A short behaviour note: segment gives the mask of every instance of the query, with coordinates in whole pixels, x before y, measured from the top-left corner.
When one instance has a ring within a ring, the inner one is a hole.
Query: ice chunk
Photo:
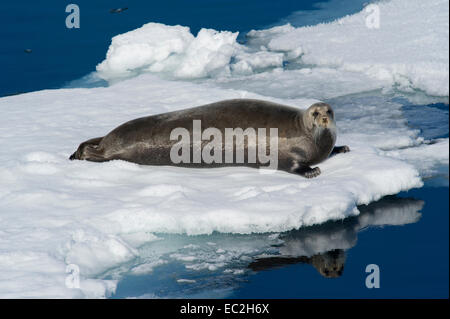
[[[188,27],[176,26],[171,26],[155,23],[149,23],[137,29],[114,37],[108,50],[106,59],[97,66],[98,76],[106,80],[113,80],[132,76],[144,72],[165,72],[179,78],[189,78],[204,77],[219,71],[226,71],[235,48],[238,33],[234,33],[226,31],[220,32],[210,29],[201,29],[196,37],[191,34]]]
[[[316,82],[312,96],[319,98],[329,98],[344,87],[343,95],[371,89],[396,89],[406,92],[421,90],[430,95],[448,98],[449,92],[449,8],[448,1],[434,0],[425,2],[418,0],[391,0],[370,5],[360,12],[334,21],[313,26],[294,28],[289,24],[264,30],[252,30],[247,35],[248,42],[244,45],[236,43],[237,33],[207,29],[201,29],[195,38],[186,27],[149,23],[138,29],[113,37],[105,60],[97,66],[98,76],[111,82],[145,72],[159,73],[169,78],[212,78],[220,80],[231,77],[227,84],[234,83],[234,87],[249,89],[256,85],[252,81],[261,81],[260,77],[241,78],[256,74],[268,68],[286,70],[287,74],[284,78],[297,78],[297,86],[287,83],[283,89],[284,97],[293,98],[292,92],[301,85]],[[280,80],[280,72],[265,74],[262,80],[274,83]],[[317,85],[330,82],[323,95],[324,88]],[[266,89],[262,86],[258,88],[262,93]],[[298,73],[291,70],[302,69]]]

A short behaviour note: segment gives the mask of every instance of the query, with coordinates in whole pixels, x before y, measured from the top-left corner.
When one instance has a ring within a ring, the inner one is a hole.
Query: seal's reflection
[[[418,221],[421,216],[419,212],[424,205],[423,201],[410,198],[400,198],[393,196],[388,196],[377,202],[358,207],[360,215],[343,220],[305,228],[281,234],[279,238],[282,242],[278,247],[278,254],[256,258],[248,266],[251,270],[258,271],[299,263],[311,264],[321,275],[327,278],[336,278],[343,274],[346,257],[346,251],[356,245],[358,232],[369,227],[412,224]]]

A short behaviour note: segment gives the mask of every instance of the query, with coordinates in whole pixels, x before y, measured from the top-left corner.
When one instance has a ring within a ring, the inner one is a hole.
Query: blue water
[[[58,88],[86,75],[95,70],[95,66],[104,59],[112,37],[137,28],[148,22],[157,22],[172,25],[178,24],[190,27],[194,35],[202,28],[212,28],[218,30],[241,31],[241,35],[250,30],[278,24],[281,19],[298,10],[314,10],[317,0],[281,0],[277,1],[269,0],[171,0],[163,1],[115,0],[98,0],[94,1],[82,0],[71,1],[49,0],[43,1],[20,0],[3,2],[0,12],[0,96],[51,88]],[[80,29],[67,29],[65,23],[67,15],[65,8],[70,3],[76,3],[80,9]],[[362,0],[353,0],[350,2],[361,4],[342,9],[338,15],[352,13],[361,9]],[[110,8],[129,7],[125,12],[111,14]],[[335,11],[329,11],[324,18],[332,19],[337,17]],[[295,25],[302,25],[301,18]],[[30,49],[32,53],[26,53],[25,49]]]

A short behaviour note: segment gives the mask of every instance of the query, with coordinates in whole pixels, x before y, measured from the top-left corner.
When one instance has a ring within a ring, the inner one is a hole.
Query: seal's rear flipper
[[[75,152],[68,158],[71,160],[77,159],[80,160],[86,159],[84,160],[101,161],[106,161],[100,153],[104,153],[98,149],[100,143],[103,138],[104,137],[97,137],[99,138],[94,138],[81,143],[76,152]]]

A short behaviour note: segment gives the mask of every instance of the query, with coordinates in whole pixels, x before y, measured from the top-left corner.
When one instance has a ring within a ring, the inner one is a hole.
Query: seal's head
[[[329,251],[325,253],[319,254],[312,256],[311,261],[312,264],[322,276],[329,278],[336,278],[341,276],[343,272],[346,258],[345,253],[342,249],[337,249],[335,250]]]
[[[316,103],[312,105],[306,110],[304,114],[303,119],[305,125],[309,130],[313,130],[317,128],[320,129],[333,129],[334,131],[335,126],[334,117],[334,113],[330,105],[320,102],[321,103]]]

